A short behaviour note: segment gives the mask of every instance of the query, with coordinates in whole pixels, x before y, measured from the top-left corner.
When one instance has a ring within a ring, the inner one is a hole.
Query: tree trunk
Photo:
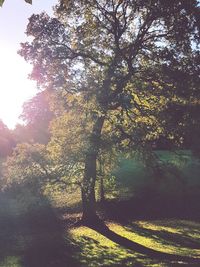
[[[96,180],[96,165],[97,157],[99,150],[101,136],[101,132],[103,125],[104,121],[104,117],[103,116],[98,118],[93,127],[92,133],[90,137],[90,144],[88,150],[86,154],[85,163],[85,168],[81,194],[82,192],[82,208],[83,210],[82,221],[87,224],[92,224],[94,225],[98,220],[99,222],[99,218],[96,212],[95,186]]]
[[[85,166],[85,171],[83,183],[82,188],[82,203],[83,213],[82,220],[86,223],[93,223],[97,220],[96,207],[95,191],[96,171],[96,155],[94,154],[88,154],[90,155],[86,155]]]
[[[105,197],[104,184],[103,175],[101,175],[100,178],[100,202],[103,204],[105,201]]]
[[[104,183],[104,174],[105,176],[104,169],[104,164],[103,160],[101,156],[99,156],[99,170],[100,180],[99,191],[100,201],[102,204],[105,202],[105,198]]]

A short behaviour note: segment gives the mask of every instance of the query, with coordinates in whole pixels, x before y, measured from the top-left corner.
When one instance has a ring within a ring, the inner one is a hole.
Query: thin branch
[[[98,64],[102,66],[106,66],[108,64],[106,63],[101,61],[95,56],[91,55],[91,52],[83,52],[74,50],[66,44],[64,44],[54,41],[52,41],[53,44],[58,45],[61,47],[65,47],[71,54],[72,55],[65,55],[61,57],[57,57],[60,59],[70,59],[72,60],[78,57],[81,57],[85,59],[89,59],[93,61],[93,62]]]

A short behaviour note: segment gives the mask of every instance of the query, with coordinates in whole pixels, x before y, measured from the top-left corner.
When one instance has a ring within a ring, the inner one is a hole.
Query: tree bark
[[[85,167],[83,180],[81,192],[82,194],[82,208],[83,210],[82,221],[87,224],[96,224],[99,219],[99,218],[96,212],[96,201],[95,194],[96,172],[96,166],[97,156],[99,151],[101,136],[101,132],[105,118],[102,116],[97,119],[93,127],[93,129],[90,138],[90,142],[88,150],[86,154],[85,161]]]
[[[101,175],[100,178],[100,202],[103,204],[105,201],[105,195],[104,186],[104,182],[103,175]]]
[[[104,183],[104,162],[101,156],[99,156],[99,171],[100,181],[99,190],[100,202],[103,204],[105,202],[105,198]]]

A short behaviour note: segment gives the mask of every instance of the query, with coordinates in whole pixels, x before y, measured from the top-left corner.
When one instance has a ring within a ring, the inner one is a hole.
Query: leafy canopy
[[[191,81],[191,72],[194,78],[193,62],[200,56],[194,48],[199,39],[198,23],[199,19],[198,13],[199,9],[197,1],[169,1],[135,1],[131,0],[123,1],[92,1],[60,1],[55,19],[46,14],[34,15],[30,18],[27,30],[27,35],[32,37],[34,41],[22,44],[21,54],[25,59],[33,64],[33,70],[30,77],[38,82],[38,86],[46,89],[65,90],[70,95],[82,94],[82,101],[89,103],[89,113],[93,115],[93,121],[102,116],[113,125],[112,129],[117,139],[131,138],[133,143],[142,143],[146,140],[163,132],[163,121],[159,119],[160,112],[166,106],[170,107],[169,103],[175,103],[181,96],[185,100],[190,101],[189,96],[192,90],[191,88],[196,86],[197,82]],[[183,86],[181,76],[184,76],[185,81]],[[68,102],[72,101],[68,96]]]
[[[87,154],[105,150],[114,145],[124,148],[132,146],[139,148],[146,147],[149,141],[166,132],[170,138],[174,138],[175,133],[170,133],[167,114],[169,112],[171,103],[175,105],[180,102],[184,104],[191,102],[190,91],[197,97],[197,80],[194,75],[198,69],[192,65],[197,61],[199,54],[196,49],[199,39],[199,9],[197,0],[179,0],[167,2],[163,0],[156,1],[152,0],[137,1],[133,0],[115,1],[75,0],[77,1],[60,1],[53,19],[45,13],[38,15],[32,15],[27,26],[27,35],[31,37],[31,41],[23,43],[19,53],[34,66],[30,77],[37,81],[39,87],[46,90],[54,90],[63,103],[63,108],[58,110],[58,116],[52,126],[53,135],[49,147],[56,160],[64,160],[82,165]],[[184,76],[184,87],[180,75]],[[172,116],[168,116],[171,121]]]

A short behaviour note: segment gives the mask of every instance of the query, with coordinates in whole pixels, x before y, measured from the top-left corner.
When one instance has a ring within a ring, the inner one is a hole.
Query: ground
[[[155,267],[162,266],[166,267],[183,266],[200,266],[200,219],[199,191],[195,194],[199,177],[199,164],[194,164],[183,170],[185,174],[189,173],[190,180],[194,182],[192,189],[192,199],[189,194],[187,198],[176,198],[178,188],[173,181],[173,187],[176,193],[161,199],[156,195],[144,194],[140,197],[131,199],[127,192],[119,188],[122,196],[125,192],[126,200],[114,195],[103,206],[99,206],[99,212],[105,221],[105,228],[100,227],[92,228],[77,224],[81,217],[80,192],[71,195],[64,192],[53,190],[53,197],[48,191],[46,195],[35,195],[30,192],[30,188],[6,193],[0,193],[0,267],[99,267],[131,266],[139,267],[144,266]],[[193,170],[195,166],[198,171],[196,177]]]
[[[160,259],[158,256],[152,257],[144,253],[140,253],[132,249],[126,247],[126,243],[120,243],[122,239],[117,239],[113,243],[112,237],[98,230],[95,230],[85,226],[77,226],[73,224],[81,214],[70,214],[64,213],[58,217],[54,210],[47,206],[46,209],[28,216],[15,218],[8,217],[1,220],[0,231],[0,267],[76,267],[119,266],[187,266],[200,266],[199,262],[197,263],[178,260]],[[163,219],[161,220],[136,220],[123,223],[112,221],[106,221],[106,224],[112,232],[118,237],[122,237],[126,240],[143,246],[152,250],[175,255],[187,256],[200,259],[200,223],[187,220]]]
[[[178,220],[162,220],[160,221],[134,221],[127,225],[121,225],[114,222],[108,222],[107,224],[109,228],[118,235],[119,235],[153,250],[171,254],[196,257],[200,257],[200,224],[195,222]],[[150,258],[146,255],[127,249],[120,245],[110,240],[92,229],[85,227],[80,227],[78,228],[70,229],[69,233],[72,240],[77,247],[76,257],[81,264],[79,265],[91,267],[100,266],[182,266],[182,265],[186,266],[186,262],[162,260],[162,261],[156,259]],[[188,266],[195,265],[190,262]]]

